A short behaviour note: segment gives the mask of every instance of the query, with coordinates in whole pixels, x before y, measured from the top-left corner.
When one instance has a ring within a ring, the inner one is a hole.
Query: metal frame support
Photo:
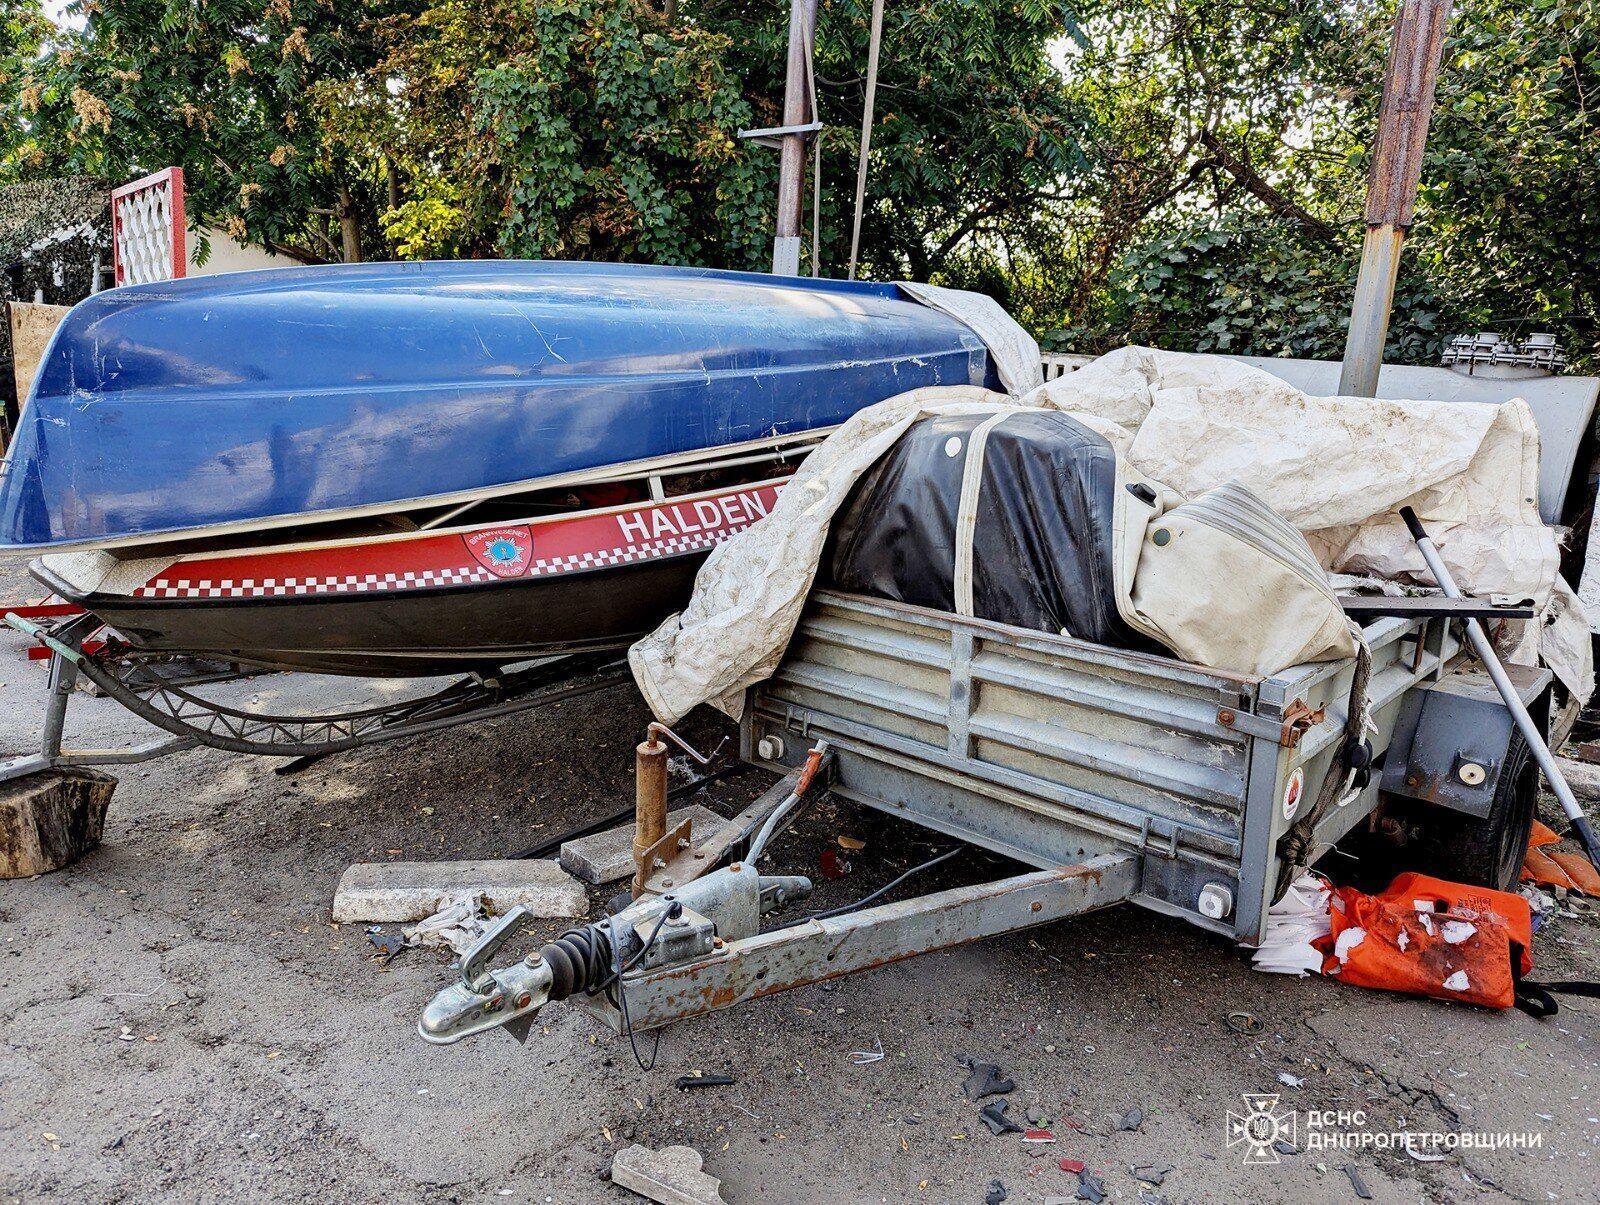
[[[1129,900],[1138,892],[1143,857],[1130,851],[1091,858],[1082,863],[944,891],[826,919],[811,919],[739,940],[726,941],[705,958],[638,971],[624,977],[629,1028],[647,1030],[794,988],[893,963],[913,956],[1042,925]],[[620,1033],[625,1021],[611,993],[582,1000]]]
[[[102,625],[102,620],[91,614],[82,614],[72,618],[49,635],[46,642],[54,654],[49,662],[48,697],[38,752],[0,761],[0,783],[65,766],[89,766],[134,764],[192,747],[198,743],[191,738],[171,738],[152,741],[123,750],[66,750],[62,746],[67,708],[76,688],[82,642]]]

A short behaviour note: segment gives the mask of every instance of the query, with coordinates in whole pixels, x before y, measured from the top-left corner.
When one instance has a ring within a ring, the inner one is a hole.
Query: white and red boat
[[[478,671],[549,654],[618,649],[686,603],[697,567],[715,544],[761,518],[808,449],[860,408],[921,385],[994,383],[997,374],[983,341],[965,325],[884,285],[618,265],[477,262],[287,269],[110,289],[74,307],[47,352],[0,479],[0,546],[38,550],[33,572],[51,589],[111,626],[135,655],[181,653],[256,665],[367,675]]]
[[[416,675],[486,667],[539,655],[597,650],[629,643],[687,600],[697,568],[714,546],[768,514],[785,477],[683,496],[525,519],[388,535],[127,559],[101,551],[49,554],[37,561],[33,572],[55,592],[93,612],[141,650],[179,652],[253,664],[330,673]]]

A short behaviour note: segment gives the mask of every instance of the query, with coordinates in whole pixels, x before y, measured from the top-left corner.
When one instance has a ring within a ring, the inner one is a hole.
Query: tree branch
[[[1337,233],[1332,226],[1311,214],[1258,175],[1249,165],[1231,154],[1211,130],[1202,130],[1200,137],[1201,142],[1211,153],[1217,164],[1245,189],[1275,213],[1293,220],[1319,241],[1330,244],[1338,242]]]

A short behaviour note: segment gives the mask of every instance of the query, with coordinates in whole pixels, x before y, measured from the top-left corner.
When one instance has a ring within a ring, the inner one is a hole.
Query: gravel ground
[[[0,1200],[147,1201],[619,1202],[637,1199],[605,1180],[613,1151],[632,1141],[696,1146],[730,1202],[980,1201],[997,1178],[1015,1203],[1074,1195],[1078,1181],[1057,1160],[1083,1160],[1115,1201],[1142,1199],[1132,1167],[1171,1168],[1146,1200],[1356,1201],[1347,1162],[1379,1201],[1592,1200],[1600,1140],[1600,1002],[1575,1000],[1549,1021],[1257,974],[1242,951],[1173,919],[1127,907],[771,998],[668,1030],[654,1071],[641,1072],[627,1046],[579,1009],[551,1005],[524,1048],[500,1033],[438,1049],[416,1038],[417,1012],[452,973],[444,958],[412,951],[381,967],[361,928],[328,923],[336,879],[352,861],[500,856],[621,806],[631,798],[631,749],[648,717],[632,690],[618,689],[530,714],[328,759],[287,778],[268,761],[199,750],[122,771],[103,846],[64,872],[0,886]],[[1278,1092],[1306,1144],[1306,1109],[1363,1111],[1367,1129],[1536,1135],[1540,1146],[1459,1152],[1427,1164],[1394,1150],[1289,1152],[1274,1166],[1246,1166],[1226,1142],[1226,1117],[1254,1092]],[[776,864],[815,877],[821,852],[841,832],[866,840],[846,878],[823,884],[809,907],[853,899],[939,847],[925,833],[827,805],[783,838]],[[963,1054],[994,1061],[1015,1079],[1012,1114],[1034,1109],[1053,1119],[1054,1146],[990,1136],[961,1092]],[[45,675],[15,638],[0,638],[0,749],[22,751],[34,742]],[[1596,909],[1576,903],[1536,939],[1537,975],[1600,979]],[[225,693],[275,706],[370,699],[391,685],[279,675],[230,686]],[[140,738],[140,726],[109,700],[78,696],[68,737],[100,746]],[[753,770],[714,784],[701,802],[731,814],[771,781]],[[1007,864],[975,855],[927,875],[927,888],[1007,873]],[[671,1082],[689,1069],[732,1072],[736,1085],[679,1093]],[[684,730],[705,747],[726,728],[716,716],[697,714]],[[1232,1032],[1225,1016],[1241,1009],[1265,1022],[1259,1037]],[[882,1045],[883,1061],[854,1067],[848,1052]],[[1116,1128],[1135,1105],[1144,1112],[1137,1131]],[[6,596],[30,593],[12,574]]]

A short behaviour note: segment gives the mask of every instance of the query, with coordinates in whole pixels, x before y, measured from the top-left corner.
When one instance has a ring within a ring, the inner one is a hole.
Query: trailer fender
[[[1488,675],[1476,665],[1450,673],[1435,682],[1419,685],[1405,701],[1383,761],[1381,789],[1385,794],[1428,803],[1482,818],[1489,814],[1516,724]],[[1552,675],[1548,669],[1509,665],[1505,666],[1525,705],[1541,728],[1547,726]]]

